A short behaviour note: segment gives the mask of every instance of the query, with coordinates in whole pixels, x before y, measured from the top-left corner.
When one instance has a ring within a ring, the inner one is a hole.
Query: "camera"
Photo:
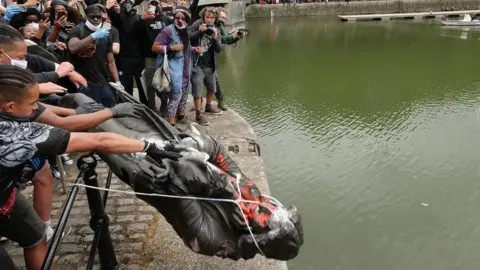
[[[214,29],[213,25],[209,25],[205,26],[208,28],[205,30],[205,35],[210,36],[212,36],[214,32],[213,27]]]
[[[238,37],[243,37],[246,32],[248,32],[248,29],[244,28],[240,28],[242,29],[237,30],[237,33]]]

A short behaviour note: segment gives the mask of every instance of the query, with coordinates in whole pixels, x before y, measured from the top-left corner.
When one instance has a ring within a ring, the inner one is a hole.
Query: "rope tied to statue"
[[[120,193],[137,196],[138,195],[144,196],[159,197],[179,199],[199,200],[204,201],[208,201],[227,202],[236,204],[239,208],[248,230],[251,237],[260,254],[265,256],[264,252],[263,252],[255,238],[251,228],[247,217],[243,211],[240,203],[252,203],[261,205],[264,204],[269,204],[273,206],[283,206],[278,200],[270,196],[262,195],[262,196],[271,200],[271,202],[262,202],[242,199],[242,195],[239,183],[241,178],[240,174],[236,174],[236,184],[234,187],[238,190],[239,198],[234,200],[232,199],[212,198],[204,197],[184,196],[152,193],[147,193],[131,191],[127,191],[108,188],[90,186],[85,184],[75,183],[74,186],[76,186],[110,192]]]

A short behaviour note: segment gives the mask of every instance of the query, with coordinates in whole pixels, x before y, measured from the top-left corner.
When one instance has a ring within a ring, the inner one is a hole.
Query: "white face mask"
[[[94,25],[87,20],[85,23],[85,24],[87,27],[88,28],[93,31],[97,31],[98,29],[102,28],[102,23],[101,23],[97,26]]]
[[[183,20],[181,20],[175,19],[174,24],[177,29],[185,29],[186,27],[186,22]]]
[[[34,31],[38,31],[39,27],[39,24],[37,23],[31,23],[27,25],[30,25],[36,30]]]
[[[4,51],[4,53],[11,61],[11,65],[19,67],[23,69],[26,69],[28,65],[28,62],[25,60],[21,60],[11,59],[10,55],[9,57]]]

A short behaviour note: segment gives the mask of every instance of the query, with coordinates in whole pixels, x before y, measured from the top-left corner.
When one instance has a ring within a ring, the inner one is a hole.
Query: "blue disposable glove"
[[[95,40],[101,39],[107,37],[109,34],[109,29],[99,28],[101,29],[96,30],[95,32],[91,34],[92,38]]]
[[[124,86],[122,85],[120,81],[118,81],[114,83],[112,82],[108,83],[111,84],[109,85],[116,89],[119,90],[125,90]]]
[[[117,89],[124,90],[125,90],[124,86],[122,85],[120,81],[117,81],[115,84]]]
[[[14,15],[15,15],[21,12],[22,11],[22,7],[18,5],[11,5],[6,8],[6,12],[4,18],[5,20],[10,21]]]

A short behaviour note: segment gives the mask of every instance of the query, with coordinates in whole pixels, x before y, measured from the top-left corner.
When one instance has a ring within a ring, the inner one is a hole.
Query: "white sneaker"
[[[66,165],[73,165],[74,162],[73,161],[69,156],[68,154],[62,154],[61,156],[62,162]]]
[[[0,237],[0,242],[4,242],[8,240],[6,237]]]

